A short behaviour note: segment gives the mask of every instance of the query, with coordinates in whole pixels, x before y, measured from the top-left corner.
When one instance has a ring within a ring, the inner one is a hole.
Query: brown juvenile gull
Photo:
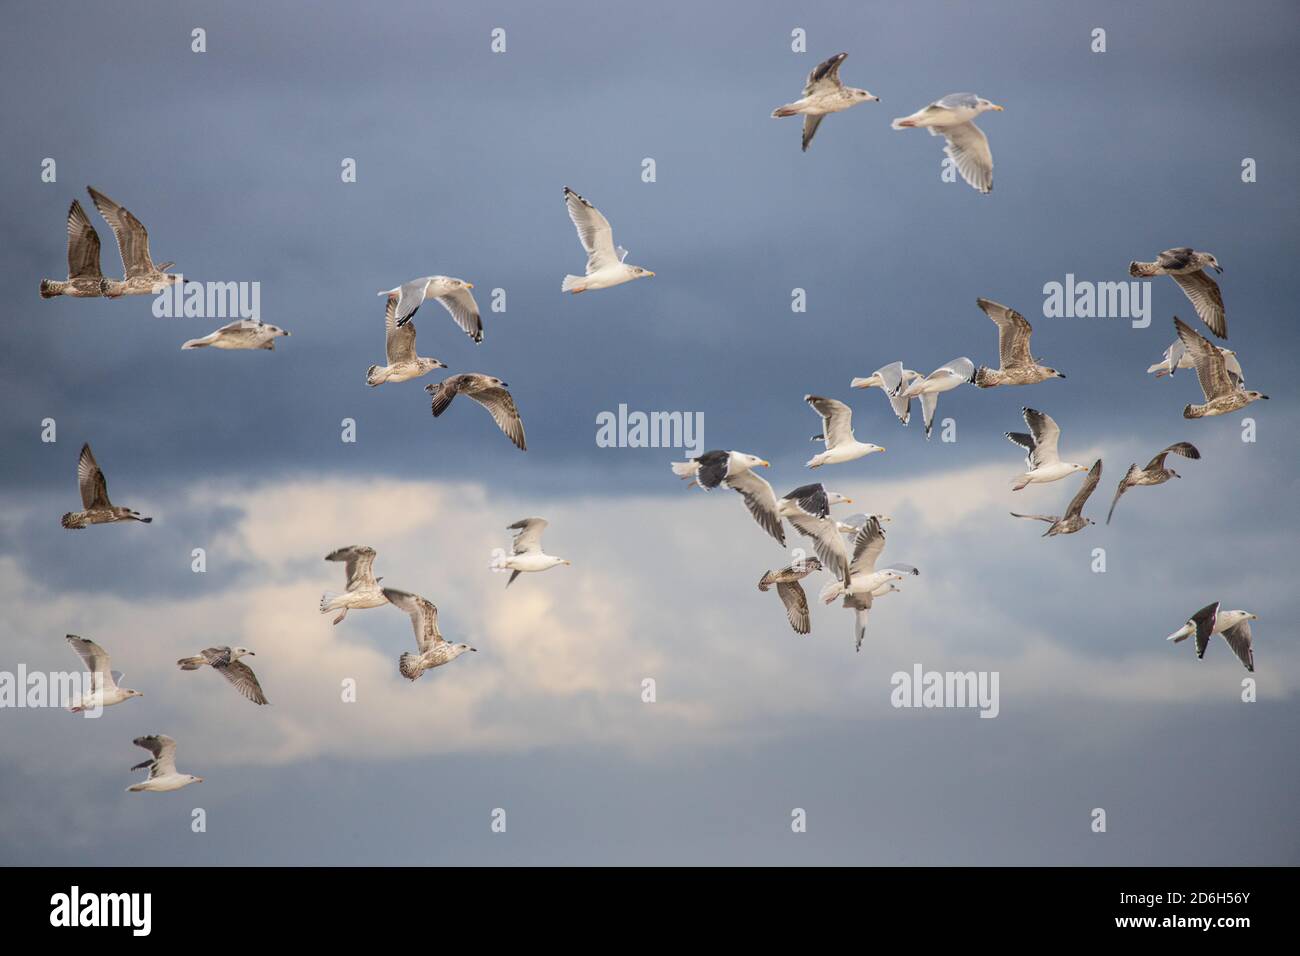
[[[1256,614],[1242,610],[1220,611],[1217,601],[1195,613],[1181,628],[1166,639],[1177,643],[1194,634],[1197,658],[1202,660],[1211,636],[1220,633],[1234,653],[1248,671],[1254,672],[1252,637],[1249,621],[1259,619]]]
[[[845,110],[865,102],[880,100],[866,90],[844,86],[839,76],[839,68],[848,53],[839,53],[816,66],[808,75],[801,99],[775,109],[771,114],[774,119],[803,114],[802,150],[806,152],[820,124],[826,115]]]
[[[81,449],[77,469],[79,489],[84,511],[65,513],[61,519],[62,527],[69,529],[83,529],[90,525],[123,521],[152,522],[152,517],[145,517],[130,508],[112,505],[108,497],[106,479],[95,459],[87,442]]]
[[[790,625],[796,633],[805,635],[810,632],[810,614],[806,595],[799,582],[808,575],[823,568],[817,558],[809,558],[780,570],[766,572],[758,583],[758,589],[765,592],[774,584],[785,608]]]
[[[68,710],[75,713],[113,705],[135,697],[142,697],[144,693],[131,689],[120,687],[112,671],[109,655],[99,644],[69,633],[65,639],[81,659],[92,681],[76,701],[70,702]]]
[[[894,130],[916,127],[928,128],[932,135],[943,135],[947,142],[945,153],[952,159],[963,179],[980,193],[991,192],[993,163],[987,138],[972,120],[985,111],[1002,111],[1004,108],[972,93],[950,94],[907,117],[894,119],[891,125]]]
[[[444,639],[437,626],[437,608],[425,598],[411,593],[394,589],[384,589],[384,596],[394,605],[409,614],[412,623],[419,654],[402,653],[399,662],[399,670],[403,676],[413,681],[420,677],[426,670],[448,663],[467,651],[478,650],[466,644],[451,644]]]
[[[402,382],[422,376],[438,368],[447,368],[445,364],[435,358],[419,357],[416,353],[416,328],[412,320],[399,327],[396,323],[397,296],[388,295],[385,318],[387,366],[372,365],[368,370],[366,381],[369,386],[374,387],[389,382]]]
[[[88,185],[87,189],[97,209],[110,226],[116,238],[124,271],[124,281],[106,280],[103,295],[110,297],[157,294],[163,287],[183,281],[182,274],[164,272],[175,263],[166,262],[156,266],[151,259],[147,232],[143,224],[126,209]]]
[[[708,491],[721,485],[740,493],[752,518],[784,547],[785,539],[777,499],[771,485],[751,470],[757,467],[770,467],[769,462],[756,456],[738,451],[712,450],[688,461],[671,463],[673,473],[683,479],[692,479],[687,487],[697,486]]]
[[[346,590],[341,594],[325,592],[320,599],[320,613],[327,613],[332,610],[341,611],[332,622],[336,625],[343,621],[350,609],[366,609],[383,605],[388,601],[378,583],[383,578],[376,578],[373,573],[373,564],[377,553],[374,548],[366,546],[347,546],[332,552],[323,559],[334,562],[345,561]]]
[[[1214,255],[1187,247],[1180,247],[1163,251],[1154,262],[1131,261],[1129,269],[1132,276],[1141,277],[1168,275],[1174,279],[1192,304],[1198,316],[1217,337],[1227,339],[1226,317],[1220,290],[1216,282],[1203,270],[1208,267],[1219,273],[1224,272]]]
[[[1164,483],[1170,479],[1182,477],[1172,469],[1164,467],[1166,456],[1172,453],[1191,459],[1200,459],[1200,452],[1188,442],[1180,442],[1169,446],[1152,458],[1142,470],[1133,462],[1118,486],[1109,511],[1106,523],[1109,524],[1117,503],[1121,496],[1131,487],[1155,485]]]
[[[177,661],[178,667],[183,670],[196,670],[206,664],[218,672],[246,698],[258,705],[264,705],[268,702],[252,669],[238,659],[245,656],[255,656],[251,650],[241,647],[222,646],[206,648],[197,656],[183,658]]]
[[[1206,401],[1200,405],[1189,404],[1184,407],[1183,416],[1190,419],[1221,415],[1238,410],[1260,399],[1269,399],[1264,393],[1238,387],[1228,373],[1225,357],[1209,340],[1192,329],[1176,317],[1174,322],[1178,335],[1194,364],[1198,380]]]
[[[188,340],[182,344],[181,349],[186,350],[209,347],[225,350],[273,350],[275,341],[279,337],[288,337],[291,333],[279,327],[251,319],[240,319],[221,327],[204,337]]]
[[[1005,385],[1020,385],[1035,384],[1051,378],[1066,378],[1065,374],[1053,368],[1041,365],[1031,354],[1030,347],[1031,325],[1020,313],[1008,307],[984,298],[977,298],[977,305],[999,328],[1000,368],[994,369],[980,366],[975,373],[973,384],[983,388]]]
[[[424,301],[436,300],[445,308],[459,327],[476,343],[481,343],[483,336],[482,322],[477,304],[470,290],[474,288],[473,284],[457,278],[435,275],[411,280],[394,289],[379,291],[378,295],[397,298],[395,325],[401,327],[406,326]]]
[[[100,239],[78,200],[73,199],[66,220],[68,276],[66,281],[42,279],[40,283],[40,297],[47,298],[63,295],[75,297],[102,297],[107,282],[102,273],[100,265]]]
[[[153,755],[151,759],[142,762],[130,768],[131,770],[148,769],[149,773],[148,779],[127,788],[127,792],[168,792],[178,790],[193,783],[202,782],[203,778],[199,776],[177,772],[175,765],[176,740],[166,735],[149,735],[133,739],[134,745],[146,749]]]
[[[1180,339],[1176,338],[1163,354],[1162,361],[1149,366],[1147,373],[1154,373],[1156,379],[1167,376],[1172,376],[1177,370],[1194,368],[1194,362]],[[1226,368],[1230,378],[1235,386],[1240,387],[1244,385],[1244,372],[1235,351],[1215,345],[1224,357]]]
[[[515,403],[504,382],[497,378],[477,373],[462,373],[450,377],[439,383],[432,383],[424,387],[432,397],[432,415],[437,418],[447,409],[457,394],[462,393],[487,409],[502,432],[522,451],[526,451],[526,442],[524,428]]]
[[[625,264],[626,250],[614,244],[612,237],[612,228],[602,213],[584,198],[566,186],[564,192],[566,207],[588,258],[584,276],[567,274],[562,281],[562,291],[577,294],[586,291],[608,288],[637,279],[654,277],[655,273],[642,267]]]
[[[538,517],[529,517],[513,523],[506,529],[514,532],[511,555],[501,564],[502,568],[510,569],[512,573],[506,584],[508,588],[520,574],[526,572],[542,572],[560,565],[571,565],[569,560],[546,554],[542,551],[541,538],[542,532],[549,524],[548,520]]]
[[[884,392],[894,413],[903,425],[909,424],[911,399],[904,394],[907,388],[922,377],[920,373],[904,367],[901,360],[880,368],[867,377],[855,377],[850,383],[852,388],[863,388],[878,387]]]
[[[1102,470],[1102,460],[1098,459],[1084,479],[1079,490],[1069,504],[1064,516],[1027,515],[1012,512],[1011,516],[1047,522],[1050,526],[1043,536],[1051,536],[1074,533],[1095,522],[1082,517],[1082,509],[1099,483]]]

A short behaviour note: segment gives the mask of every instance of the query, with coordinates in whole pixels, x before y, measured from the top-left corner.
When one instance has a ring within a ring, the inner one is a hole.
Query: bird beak
[[[1004,107],[996,104],[992,104],[991,109],[998,111],[1004,111]]]
[[[646,274],[647,277],[655,277],[656,273],[652,271],[647,271]]]
[[[255,652],[249,651],[248,654],[248,656],[256,656]]]
[[[473,283],[471,283],[466,282],[465,287],[469,289],[473,289],[474,287]]]
[[[563,563],[567,566],[571,566],[571,561],[568,560],[564,560]]]
[[[197,777],[195,782],[200,782],[198,783],[204,782],[204,778],[200,776],[201,777]]]
[[[1224,270],[1221,266],[1216,265],[1214,267],[1216,274],[1222,274]]]
[[[844,503],[849,504],[850,504],[854,503],[853,499],[845,497],[847,498],[844,499]]]
[[[760,460],[759,465],[763,466],[764,467],[770,467],[770,463],[768,461],[764,460]]]
[[[1251,613],[1250,618],[1250,619],[1255,620],[1259,620],[1258,615],[1252,614]]]
[[[477,652],[477,648],[473,647],[470,647],[469,650],[473,652]]]
[[[509,388],[508,383],[504,382],[502,382],[500,387],[507,388]]]
[[[879,446],[878,449],[879,452],[885,452],[887,449],[883,446]]]

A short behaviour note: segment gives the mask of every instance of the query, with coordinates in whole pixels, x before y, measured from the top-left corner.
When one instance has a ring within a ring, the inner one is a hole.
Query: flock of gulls
[[[861,651],[872,604],[921,572],[903,562],[881,564],[890,516],[866,512],[836,519],[831,509],[854,501],[818,482],[800,485],[780,498],[757,470],[770,467],[768,460],[748,452],[718,449],[671,465],[674,474],[705,493],[722,487],[737,492],[755,523],[784,549],[787,523],[815,552],[759,577],[759,592],[775,589],[793,632],[807,636],[812,628],[805,583],[811,575],[826,574],[818,599],[853,611],[854,649]],[[1031,352],[1032,325],[1015,309],[982,297],[975,304],[998,329],[998,365],[979,365],[962,355],[925,374],[896,360],[848,383],[851,389],[880,389],[897,421],[909,426],[913,400],[919,401],[926,440],[931,437],[940,395],[971,385],[980,389],[1034,385],[1067,376]],[[187,279],[152,260],[146,228],[131,212],[96,189],[87,186],[92,203],[115,235],[123,269],[122,280],[107,278],[100,269],[100,237],[79,201],[73,200],[66,217],[68,278],[40,280],[41,298],[152,295]],[[399,654],[396,669],[410,681],[477,648],[448,641],[439,630],[437,606],[417,593],[384,586],[374,572],[375,548],[356,544],[333,551],[324,560],[344,563],[344,590],[322,594],[318,609],[338,626],[350,612],[391,605],[410,617],[416,647]],[[368,367],[367,386],[405,383],[449,366],[417,353],[414,316],[425,302],[436,301],[475,345],[484,342],[484,324],[469,281],[430,274],[377,293],[384,298],[385,364]],[[1083,514],[1102,477],[1102,459],[1088,464],[1061,459],[1059,424],[1048,413],[1025,406],[1025,432],[1006,432],[1006,437],[1026,452],[1025,471],[1013,479],[1013,492],[1084,475],[1062,515],[1009,513],[1048,524],[1044,537],[1078,533],[1096,522]],[[1175,340],[1147,373],[1172,378],[1179,370],[1194,370],[1205,401],[1183,409],[1185,419],[1225,415],[1269,396],[1247,389],[1238,353],[1219,346],[1175,316]],[[891,124],[894,130],[922,128],[946,140],[945,151],[966,183],[981,193],[991,192],[993,161],[987,137],[973,120],[1003,107],[972,93],[950,94]],[[625,262],[627,251],[614,243],[611,224],[594,205],[566,185],[563,200],[587,260],[583,274],[564,275],[560,291],[571,294],[607,289],[656,274]],[[1222,291],[1207,271],[1224,272],[1214,254],[1182,246],[1128,266],[1131,277],[1173,277],[1209,333],[1226,340],[1227,326]],[[486,409],[501,432],[521,451],[527,450],[523,421],[506,382],[485,373],[460,372],[425,386],[436,419],[461,395]],[[848,54],[840,53],[810,71],[801,98],[774,110],[773,117],[803,116],[802,147],[806,152],[825,117],[880,98],[842,83],[838,72]],[[824,446],[805,463],[808,469],[847,465],[887,449],[855,437],[852,407],[836,398],[810,394],[803,399],[820,419],[822,429],[811,438]],[[1249,672],[1254,670],[1250,611],[1222,611],[1217,601],[1195,613],[1167,639],[1176,643],[1194,636],[1197,658],[1203,657],[1212,636],[1218,633]],[[154,520],[128,507],[111,504],[105,477],[87,442],[81,449],[76,469],[82,509],[62,515],[63,528]],[[119,704],[144,694],[121,686],[106,651],[92,640],[66,635],[92,682],[69,709],[76,712]],[[176,661],[180,671],[214,670],[248,701],[263,706],[269,702],[247,659],[256,655],[246,647],[216,646]],[[572,562],[542,550],[545,519],[531,516],[509,525],[512,549],[492,569],[510,572],[507,588],[523,573],[543,572]],[[152,757],[131,769],[147,769],[149,778],[128,788],[132,792],[172,792],[204,778],[176,771],[176,741],[163,734],[134,738]],[[256,319],[241,319],[182,344],[181,349],[274,350],[275,340],[291,333]],[[1190,442],[1179,441],[1160,450],[1143,468],[1132,463],[1117,486],[1106,521],[1109,525],[1120,498],[1132,488],[1161,485],[1180,476],[1165,463],[1171,454],[1195,461],[1202,455]]]

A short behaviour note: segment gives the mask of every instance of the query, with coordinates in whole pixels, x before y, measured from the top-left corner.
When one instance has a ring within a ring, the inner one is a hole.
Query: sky
[[[13,8],[0,47],[0,206],[6,226],[0,359],[0,672],[71,670],[68,632],[100,642],[141,697],[87,720],[53,709],[0,709],[0,862],[8,864],[953,864],[1296,864],[1300,671],[1294,583],[1297,400],[1287,385],[1300,337],[1290,314],[1299,183],[1295,5],[1254,1],[1227,18],[1215,4],[1147,4],[937,3],[384,4],[380,7],[132,2],[102,9],[57,2]],[[619,408],[703,414],[704,446],[760,454],[778,494],[814,479],[891,518],[885,556],[922,569],[872,609],[862,653],[854,654],[851,613],[815,601],[825,575],[809,577],[813,633],[799,638],[757,579],[793,558],[755,525],[732,492],[686,490],[668,468],[680,449],[600,447],[596,417]],[[93,184],[147,224],[152,252],[196,281],[259,282],[262,318],[293,333],[268,353],[178,349],[225,320],[154,317],[151,297],[40,300],[39,279],[64,277],[66,208],[79,197],[101,236],[105,275],[121,275],[109,229],[87,201]],[[1127,263],[1185,244],[1218,256],[1230,338],[1252,386],[1271,399],[1224,417],[1186,422],[1182,406],[1202,399],[1191,372],[1157,381],[1144,372],[1174,339],[1172,315],[1201,326],[1171,279],[1151,281],[1152,322],[1044,316],[1046,283],[1128,280]],[[529,436],[521,454],[464,398],[434,421],[421,381],[367,388],[365,370],[383,359],[381,290],[435,272],[474,282],[486,336],[475,346],[433,302],[417,314],[419,353],[509,381]],[[980,295],[1019,309],[1034,325],[1033,352],[1067,380],[943,395],[955,442],[897,423],[880,393],[850,390],[849,380],[896,360],[925,373],[958,356],[996,365],[996,329],[974,304]],[[343,574],[321,557],[349,543],[375,546],[384,583],[428,596],[444,633],[480,649],[409,684],[395,662],[413,643],[409,622],[392,607],[352,612],[337,628],[316,607]],[[1078,480],[1011,492],[1023,456],[1001,433],[1020,429],[1023,404],[1058,420],[1064,457],[1105,466],[1083,533],[1047,540],[1007,512],[1061,513]],[[966,89],[1006,107],[979,118],[996,160],[992,194],[941,179],[942,141],[889,121]],[[578,296],[561,295],[560,280],[585,262],[561,197],[566,184],[594,202],[650,279]],[[924,670],[998,673],[1000,713],[891,707],[891,674]],[[799,120],[769,118],[821,60],[846,50],[841,79],[881,98],[825,120],[808,152],[799,151]],[[1162,638],[1214,600],[1255,613],[1256,702],[1242,702],[1244,670],[1218,637],[1202,659]],[[76,453],[89,440],[115,500],[155,517],[155,522],[64,531],[57,518],[77,506]],[[857,436],[888,451],[812,473],[810,391],[851,403]],[[514,520],[546,516],[545,547],[573,564],[506,585],[488,566]],[[221,644],[247,646],[271,706],[255,708],[213,674],[178,672],[175,659]],[[180,767],[205,781],[175,794],[126,794],[145,733],[175,736]],[[1125,468],[1182,439],[1201,450],[1167,486],[1128,492],[1108,527],[1103,513]]]

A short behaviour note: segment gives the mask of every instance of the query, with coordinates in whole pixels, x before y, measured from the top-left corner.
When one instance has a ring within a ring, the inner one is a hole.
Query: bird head
[[[642,268],[643,267],[632,266],[631,269],[634,278],[644,278],[653,277],[656,275],[653,271]]]
[[[189,780],[194,783],[200,783],[204,781],[204,777],[193,775],[187,775]]]
[[[826,492],[828,505],[845,504],[852,504],[854,500],[849,497],[836,492],[831,492]]]
[[[1215,272],[1220,274],[1224,271],[1214,255],[1210,254],[1206,254],[1205,261]]]
[[[872,101],[879,102],[880,98],[863,89],[854,89],[850,92],[854,98],[859,101]]]
[[[232,660],[245,656],[256,656],[252,651],[244,647],[234,647],[231,651],[231,656]]]
[[[144,697],[143,692],[131,689],[126,689],[125,693],[128,698],[135,697]]]
[[[1005,109],[1000,105],[996,104],[985,98],[981,97],[977,99],[977,109],[979,112],[992,111],[1002,111]]]
[[[867,443],[866,446],[867,450],[867,454],[882,452],[886,451],[886,447]]]
[[[737,452],[736,457],[742,466],[747,469],[752,469],[758,467],[770,467],[770,463],[766,460],[751,454]]]

